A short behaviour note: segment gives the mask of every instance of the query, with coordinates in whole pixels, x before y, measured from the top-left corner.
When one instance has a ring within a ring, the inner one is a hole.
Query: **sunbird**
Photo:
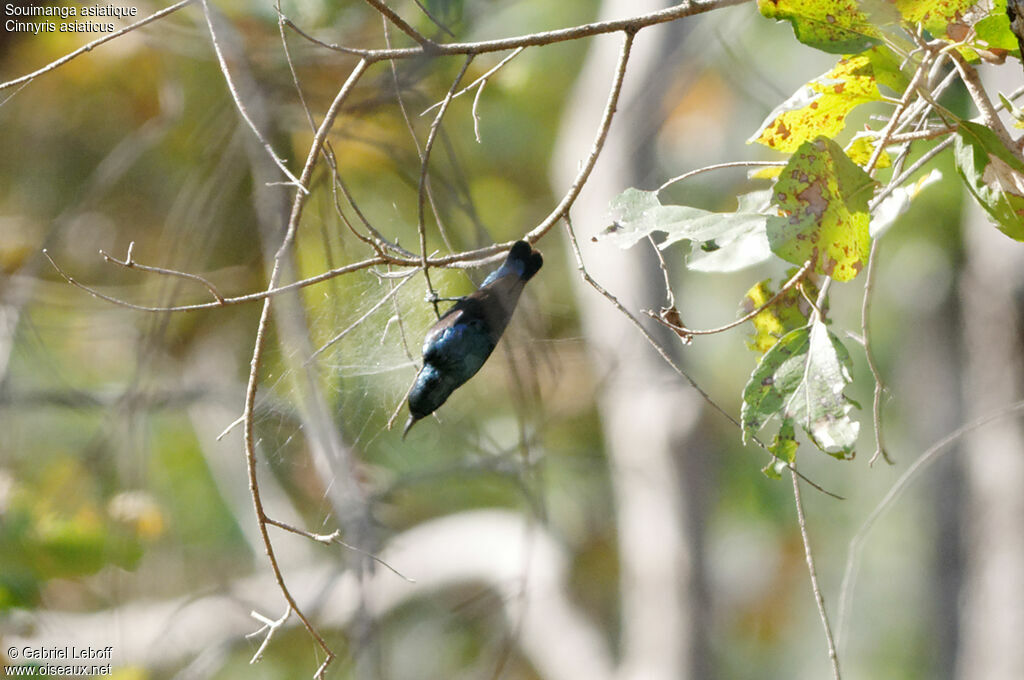
[[[513,313],[524,286],[543,265],[543,256],[524,241],[517,241],[512,247],[504,263],[487,277],[478,290],[462,298],[443,315],[426,334],[422,350],[423,364],[416,377],[408,397],[410,415],[403,432],[403,438],[414,424],[440,407],[454,391],[478,372],[497,345]]]

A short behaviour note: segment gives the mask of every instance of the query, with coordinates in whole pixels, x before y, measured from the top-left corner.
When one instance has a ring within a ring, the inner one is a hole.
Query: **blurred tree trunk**
[[[960,620],[960,644],[957,661],[957,677],[966,680],[1019,680],[1024,677],[1024,478],[1024,433],[1019,419],[1002,419],[971,434],[965,441],[966,498],[965,517],[965,573]],[[962,284],[964,310],[965,402],[968,420],[989,414],[1023,397],[1021,296],[1024,292],[1024,249],[996,230],[973,202],[968,202],[966,225],[967,266]],[[1017,82],[986,82],[989,92],[1013,90]],[[1012,69],[996,69],[993,75],[1004,76],[1019,77]]]
[[[698,447],[688,443],[701,408],[696,395],[667,367],[628,319],[577,276],[576,283],[584,333],[603,388],[598,398],[615,504],[619,554],[621,621],[619,679],[678,680],[709,677],[701,612],[706,612],[702,565],[700,496],[693,492],[703,480]],[[648,29],[634,46],[617,114],[601,157],[572,214],[587,271],[630,309],[657,307],[665,298],[658,260],[643,243],[629,251],[590,242],[593,235],[608,224],[607,208],[610,198],[634,183],[654,164],[648,141],[653,136],[665,78],[667,51],[680,41],[681,26]],[[618,34],[594,40],[566,112],[551,174],[556,193],[563,192],[571,183],[592,144],[609,91],[623,37]],[[601,20],[661,9],[661,2],[609,0],[602,5]]]

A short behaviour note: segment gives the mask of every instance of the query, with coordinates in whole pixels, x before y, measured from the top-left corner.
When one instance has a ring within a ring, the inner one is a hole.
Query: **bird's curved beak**
[[[418,420],[418,419],[411,415],[408,420],[407,420],[402,433],[402,439],[404,440],[408,432],[411,428]]]

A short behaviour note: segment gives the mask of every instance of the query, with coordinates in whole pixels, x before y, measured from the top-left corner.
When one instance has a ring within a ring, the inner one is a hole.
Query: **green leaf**
[[[877,83],[886,87],[897,94],[902,95],[911,80],[901,69],[902,58],[896,54],[889,48],[885,46],[877,46],[864,53],[870,61],[872,73]]]
[[[781,479],[782,472],[787,469],[789,464],[794,463],[798,444],[795,438],[795,431],[793,419],[784,419],[779,431],[774,438],[772,443],[767,449],[776,457],[761,470],[768,478]]]
[[[788,333],[762,358],[744,389],[742,415],[744,439],[748,440],[773,417],[790,420],[800,425],[819,449],[840,458],[852,457],[860,425],[849,417],[854,405],[842,392],[851,380],[851,360],[845,348],[820,320],[809,325]]]
[[[978,39],[985,42],[991,49],[1004,49],[1008,51],[1019,51],[1019,41],[1016,35],[1012,32],[1010,19],[1007,13],[1007,0],[995,0],[992,4],[991,12],[987,16],[976,23],[974,27]]]
[[[823,136],[812,142],[806,142],[794,153],[774,188],[776,205],[781,216],[770,218],[767,225],[768,240],[772,251],[786,261],[799,265],[810,259],[816,272],[829,276],[838,281],[852,280],[866,264],[870,247],[868,202],[876,183],[863,170],[850,160],[836,143]]]
[[[611,201],[610,211],[613,224],[595,237],[623,248],[631,247],[640,240],[656,232],[663,232],[668,236],[659,247],[664,248],[681,240],[690,240],[693,246],[688,263],[689,268],[701,271],[734,271],[763,261],[771,256],[765,233],[768,216],[754,211],[755,198],[741,197],[738,211],[730,213],[718,213],[687,206],[662,205],[655,192],[629,188]],[[762,200],[764,209],[768,201]]]
[[[865,133],[857,133],[844,150],[847,156],[858,165],[862,167],[866,166],[870,159],[874,151],[874,144],[879,141],[878,137],[873,134]],[[884,151],[880,154],[876,164],[876,168],[885,168],[891,166],[891,158],[888,152]]]
[[[880,42],[882,36],[876,27],[872,25],[856,0],[757,0],[760,13],[767,18],[789,21],[792,25],[795,36],[800,42],[823,51],[838,54],[853,54],[861,52]]]
[[[896,8],[902,17],[911,23],[915,24],[919,23],[935,37],[939,38],[946,37],[949,24],[964,23],[964,18],[972,7],[978,4],[978,0],[896,0]]]
[[[984,208],[1001,231],[1015,240],[1024,241],[1024,164],[1010,152],[993,132],[984,126],[966,121],[960,121],[955,140],[955,157],[957,170],[968,189],[977,202]]]
[[[760,143],[782,152],[792,152],[805,142],[819,136],[834,137],[845,127],[845,119],[852,110],[863,103],[879,101],[883,98],[878,90],[870,55],[865,54],[841,59],[832,70],[807,84],[769,114],[759,130],[747,141]]]

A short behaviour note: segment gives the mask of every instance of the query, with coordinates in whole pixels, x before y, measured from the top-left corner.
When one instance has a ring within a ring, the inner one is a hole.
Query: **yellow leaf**
[[[873,142],[876,138],[867,134],[857,133],[845,149],[847,156],[856,163],[863,167],[868,163],[874,150],[874,146]],[[887,152],[883,151],[880,155],[876,164],[877,168],[891,167],[891,158]]]
[[[844,128],[847,115],[858,105],[883,99],[877,86],[869,55],[864,54],[841,59],[831,71],[807,84],[771,113],[758,131],[747,141],[760,143],[782,152],[792,153],[806,141],[822,136],[833,138]]]

